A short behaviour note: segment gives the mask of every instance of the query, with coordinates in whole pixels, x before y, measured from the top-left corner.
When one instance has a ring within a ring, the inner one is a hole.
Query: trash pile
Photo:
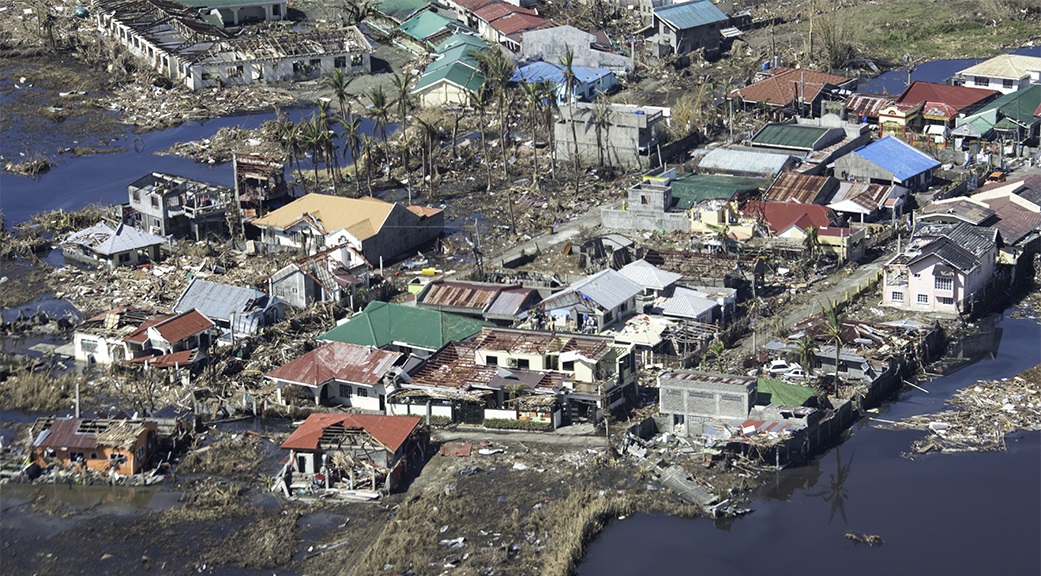
[[[257,110],[269,110],[273,107],[287,107],[296,103],[296,98],[288,93],[268,89],[262,85],[236,86],[192,92],[180,87],[169,89],[138,83],[130,83],[120,87],[111,95],[102,100],[101,105],[113,111],[118,111],[123,122],[132,126],[140,132],[175,126],[187,121],[207,119],[234,115]]]
[[[1034,368],[1022,375],[995,381],[984,381],[957,392],[949,402],[957,409],[931,414],[910,417],[890,425],[899,428],[930,431],[928,436],[914,442],[912,447],[915,454],[939,452],[991,451],[1005,449],[1005,434],[1025,430],[1032,431],[1041,430],[1041,388],[1036,377],[1038,369]]]
[[[220,129],[211,137],[197,141],[177,143],[159,154],[190,158],[200,163],[225,163],[231,161],[233,153],[240,152],[257,153],[273,157],[279,157],[283,154],[278,139],[277,122],[267,122],[257,129],[251,130],[238,127],[225,127]]]

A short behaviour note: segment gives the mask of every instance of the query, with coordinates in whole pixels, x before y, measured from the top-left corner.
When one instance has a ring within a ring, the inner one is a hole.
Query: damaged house
[[[416,297],[416,306],[420,308],[458,314],[477,318],[501,325],[510,325],[516,322],[518,318],[541,300],[538,291],[518,285],[475,282],[447,281],[442,279],[429,282]]]
[[[247,85],[259,82],[279,82],[312,80],[339,70],[348,75],[367,74],[371,71],[370,57],[373,49],[359,29],[354,26],[327,30],[263,29],[246,35],[224,27],[223,14],[201,14],[199,9],[169,0],[95,0],[91,5],[91,12],[99,29],[112,40],[121,44],[133,55],[147,61],[150,67],[167,78],[192,90],[234,85]],[[232,21],[237,18],[232,9]],[[285,12],[280,3],[279,12]]]
[[[166,238],[152,234],[122,223],[113,227],[103,221],[92,226],[69,235],[61,244],[64,257],[71,260],[91,265],[122,266],[134,266],[155,262],[160,259],[160,247],[169,242]]]
[[[410,463],[422,461],[429,440],[427,431],[419,417],[358,414],[312,414],[282,443],[281,448],[289,451],[289,470],[313,476],[316,481],[320,479],[328,487],[350,490],[365,488],[373,491],[390,492],[402,484]]]
[[[204,183],[186,178],[158,172],[153,172],[128,185],[129,207],[124,214],[124,219],[143,230],[162,236],[189,237],[197,241],[211,235],[223,238],[227,235],[227,210],[235,209],[233,192],[228,188]]]
[[[31,427],[32,447],[32,462],[43,468],[54,466],[66,468],[76,466],[83,470],[128,475],[136,474],[149,464],[155,451],[157,426],[156,422],[99,418],[41,418]]]
[[[441,209],[387,202],[369,197],[355,199],[314,193],[303,196],[251,223],[262,231],[262,240],[265,244],[286,249],[299,249],[308,254],[314,254],[329,246],[347,244],[360,251],[369,262],[376,263],[407,253],[438,238],[443,231],[444,215]]]
[[[73,339],[76,360],[90,364],[137,363],[158,367],[190,366],[199,360],[201,355],[219,335],[212,321],[194,309],[178,314],[157,314],[144,310],[119,308],[88,319],[77,328]]]
[[[353,298],[359,288],[365,289],[369,287],[369,271],[372,267],[357,249],[345,244],[324,250],[311,256],[306,256],[288,264],[270,276],[268,280],[271,295],[283,300],[291,306],[305,308],[316,302],[340,302]]]
[[[544,317],[538,328],[546,327],[557,330],[595,334],[618,322],[622,322],[628,317],[636,313],[636,298],[643,293],[643,287],[612,269],[607,269],[573,283],[567,288],[548,297],[539,304],[538,308]]]
[[[604,122],[596,122],[597,104],[579,102],[559,108],[560,120],[554,126],[554,137],[556,142],[573,142],[572,122],[576,133],[579,160],[587,165],[600,164],[628,169],[636,169],[659,164],[657,147],[667,126],[668,109],[612,103],[607,106]],[[557,155],[561,162],[571,162],[574,155],[574,146],[558,146]]]
[[[319,340],[330,342],[344,342],[396,351],[423,357],[451,342],[468,339],[490,323],[462,315],[373,300],[363,311],[354,315],[331,330],[318,336]]]
[[[386,409],[386,395],[393,390],[406,356],[401,353],[382,350],[378,348],[340,342],[332,342],[309,352],[265,374],[265,377],[276,384],[278,403],[284,403],[282,390],[286,386],[295,386],[307,389],[313,396],[316,405],[331,404],[383,413]]]
[[[235,183],[235,194],[244,219],[251,219],[256,217],[262,209],[281,205],[289,195],[289,189],[285,179],[285,168],[284,163],[265,155],[249,153],[235,153],[232,160]]]
[[[263,292],[250,288],[222,284],[194,277],[173,306],[174,312],[181,313],[196,309],[216,324],[221,330],[231,334],[232,339],[236,335],[249,335],[257,333],[262,327],[272,325],[284,319],[283,302],[277,298],[270,297]]]

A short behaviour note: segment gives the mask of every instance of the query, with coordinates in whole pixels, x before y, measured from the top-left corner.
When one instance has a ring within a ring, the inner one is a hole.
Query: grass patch
[[[6,382],[0,384],[0,407],[11,410],[20,410],[30,412],[53,412],[72,409],[74,402],[76,376],[69,374],[56,376],[48,370],[33,372],[23,368],[13,373]],[[81,402],[85,403],[90,387],[81,384]]]

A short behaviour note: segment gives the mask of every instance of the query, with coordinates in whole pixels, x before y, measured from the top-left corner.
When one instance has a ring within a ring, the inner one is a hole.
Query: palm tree
[[[421,118],[417,119],[417,128],[419,129],[424,146],[423,151],[424,177],[430,181],[430,196],[434,195],[437,171],[436,171],[434,155],[435,145],[442,139],[443,133],[440,116],[433,119],[427,119]]]
[[[797,351],[799,355],[800,361],[806,372],[807,376],[812,375],[813,369],[815,362],[815,354],[818,349],[817,341],[810,336],[805,335],[796,342]]]
[[[836,387],[839,383],[839,373],[840,357],[844,324],[844,315],[839,311],[836,303],[833,303],[829,298],[827,309],[822,304],[822,310],[824,318],[824,334],[832,341],[835,346],[835,369],[834,378]]]
[[[400,75],[395,73],[392,78],[392,83],[395,93],[395,101],[397,108],[398,116],[401,123],[401,135],[407,134],[408,128],[407,119],[409,111],[413,104],[413,99],[410,90],[410,76],[406,74]],[[402,163],[407,178],[410,146],[401,146],[400,148]],[[411,183],[406,181],[406,185],[410,198],[411,196]]]
[[[350,80],[342,71],[341,69],[337,68],[329,75],[325,77],[324,82],[325,86],[332,91],[339,105],[338,109],[342,114],[346,107],[346,104],[352,96],[348,91]]]
[[[565,44],[565,50],[560,59],[560,64],[564,67],[563,74],[565,82],[565,94],[570,108],[571,124],[571,128],[573,140],[575,190],[577,194],[579,186],[580,168],[580,163],[577,136],[577,128],[574,104],[575,103],[574,92],[577,80],[574,70],[574,50],[567,44]]]
[[[365,158],[366,172],[366,182],[369,196],[372,196],[372,169],[373,140],[368,134],[362,133],[358,134],[361,144],[362,153]],[[354,161],[357,162],[357,157]]]
[[[497,113],[500,132],[500,143],[502,148],[503,174],[505,179],[508,175],[508,171],[506,113],[509,106],[507,87],[513,76],[514,70],[513,62],[505,57],[498,48],[476,52],[476,56],[483,75],[486,81],[491,83],[492,89],[497,101]]]
[[[317,191],[319,180],[319,176],[318,169],[319,159],[327,148],[326,141],[328,138],[328,131],[323,129],[322,121],[313,116],[308,121],[304,121],[302,128],[303,143],[312,155],[312,161],[314,173],[315,185]]]
[[[407,161],[409,157],[409,151],[415,143],[415,139],[410,133],[402,133],[395,142],[403,159],[405,159],[404,170],[404,177],[406,180],[406,188],[408,196],[408,205],[413,205],[411,178],[409,168]]]
[[[550,171],[555,175],[556,165],[556,142],[554,126],[554,120],[555,116],[554,112],[558,111],[557,89],[555,84],[549,81],[540,81],[539,85],[543,100],[544,123],[547,130],[547,136],[549,144],[551,163]]]
[[[368,115],[375,123],[380,132],[382,145],[385,151],[387,140],[386,125],[389,120],[389,112],[393,102],[389,99],[381,85],[370,90],[368,94],[371,104],[368,110]]]
[[[537,140],[539,109],[542,95],[537,85],[523,80],[520,85],[523,93],[525,102],[528,108],[533,150],[533,166],[532,181],[535,189],[539,189],[539,174]]]
[[[818,229],[813,226],[809,226],[804,231],[804,242],[803,240],[804,252],[807,259],[811,264],[817,261],[820,255],[821,249],[821,245],[818,234]]]
[[[712,342],[709,346],[708,351],[715,357],[718,371],[722,371],[722,355],[726,348],[726,345],[722,341],[717,339]]]
[[[296,160],[297,168],[297,181],[303,181],[299,176],[299,160],[300,142],[298,126],[284,117],[280,111],[278,125],[278,138],[282,151],[285,155],[292,173],[294,160]]]
[[[609,128],[608,117],[608,103],[602,95],[597,97],[592,110],[598,151],[598,165],[601,171],[604,167],[604,148],[603,141],[605,134]]]
[[[349,105],[347,109],[341,112],[340,124],[344,129],[344,151],[350,154],[352,161],[355,182],[357,190],[360,194],[361,188],[361,181],[359,176],[358,159],[360,144],[359,136],[361,119],[356,116],[352,116]]]
[[[322,138],[323,150],[323,158],[325,162],[327,175],[334,180],[334,190],[338,190],[338,184],[335,177],[339,172],[339,168],[335,152],[335,132],[333,128],[335,121],[331,111],[331,102],[327,99],[319,99],[318,104],[319,112],[316,120],[321,130],[326,132],[326,136]]]
[[[486,116],[489,92],[487,82],[484,82],[474,91],[467,92],[468,106],[478,112],[481,137],[482,151],[482,156],[486,164],[486,192],[490,192],[492,187],[492,164],[488,155],[488,150],[486,134]]]

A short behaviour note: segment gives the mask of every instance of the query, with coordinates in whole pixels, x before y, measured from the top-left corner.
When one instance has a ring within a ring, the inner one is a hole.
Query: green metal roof
[[[434,51],[440,54],[462,45],[472,46],[478,49],[488,48],[488,44],[480,38],[472,34],[464,33],[455,33],[436,47]]]
[[[336,341],[381,348],[396,342],[415,347],[435,350],[449,342],[466,338],[478,332],[490,323],[464,316],[385,302],[370,302],[364,310],[343,324],[321,335],[319,340]]]
[[[1028,126],[1038,121],[1033,114],[1041,104],[1041,84],[1034,84],[1029,87],[1006,94],[992,101],[977,111],[973,116],[977,116],[993,110],[999,110],[1001,115],[1013,119],[1023,125]]]
[[[456,63],[462,63],[476,70],[480,69],[476,55],[477,49],[467,45],[460,45],[443,52],[438,59],[428,65],[422,74],[428,74]]]
[[[422,11],[398,26],[398,29],[414,39],[422,41],[444,29],[450,25],[461,25],[458,21],[451,19],[431,11]]]
[[[764,188],[769,184],[766,179],[760,178],[728,176],[724,175],[686,174],[671,182],[672,195],[677,209],[686,210],[702,202],[715,199],[728,200],[739,191]]]
[[[417,93],[441,81],[448,81],[472,92],[478,90],[485,80],[478,70],[469,66],[462,62],[455,62],[450,65],[441,67],[431,72],[423,74],[411,91]]]
[[[376,9],[383,14],[398,22],[403,22],[411,17],[419,11],[427,8],[431,4],[426,0],[383,0],[377,4]]]
[[[825,127],[791,124],[768,124],[754,136],[751,143],[760,145],[809,150],[813,150],[816,143],[830,130]]]
[[[757,385],[758,395],[761,397],[759,403],[767,400],[763,395],[769,395],[768,402],[776,405],[787,406],[801,406],[816,392],[812,387],[764,378],[759,378]]]

